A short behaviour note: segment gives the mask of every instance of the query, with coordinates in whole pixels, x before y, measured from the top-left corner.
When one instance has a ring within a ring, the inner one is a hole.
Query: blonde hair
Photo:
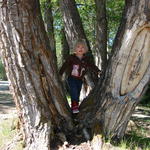
[[[83,39],[80,39],[76,40],[73,44],[73,48],[72,52],[75,53],[76,49],[77,46],[81,44],[82,45],[84,46],[85,50],[86,53],[88,51],[88,47],[86,41]]]

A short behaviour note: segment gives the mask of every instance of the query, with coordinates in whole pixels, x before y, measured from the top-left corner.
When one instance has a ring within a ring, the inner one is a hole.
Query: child
[[[97,76],[99,72],[100,74],[100,70],[93,64],[89,61],[89,57],[85,55],[88,50],[86,43],[82,40],[79,41],[78,40],[74,46],[74,50],[73,48],[74,54],[70,55],[63,65],[62,66],[59,72],[61,76],[65,71],[67,73],[68,77],[68,84],[70,89],[69,90],[71,98],[71,107],[72,113],[78,113],[79,111],[79,101],[80,93],[83,81],[82,83],[82,81],[84,76],[87,71],[87,69],[97,74]]]

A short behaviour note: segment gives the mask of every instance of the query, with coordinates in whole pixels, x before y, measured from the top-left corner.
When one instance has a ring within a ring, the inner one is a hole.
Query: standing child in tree
[[[68,81],[69,88],[69,92],[71,97],[71,107],[72,113],[78,113],[79,111],[79,101],[80,93],[83,81],[82,81],[84,76],[87,71],[88,70],[89,70],[97,74],[97,76],[99,72],[100,74],[100,70],[94,64],[90,62],[89,57],[85,55],[87,53],[88,49],[87,45],[86,45],[85,41],[81,40],[80,40],[76,42],[73,49],[74,54],[70,55],[63,65],[62,66],[59,72],[61,76],[65,71],[67,73],[68,77],[67,81]]]

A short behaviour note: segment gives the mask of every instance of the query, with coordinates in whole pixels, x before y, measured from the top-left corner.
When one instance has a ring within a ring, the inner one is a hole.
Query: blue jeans
[[[68,77],[69,92],[71,97],[71,101],[74,101],[79,102],[80,93],[82,85],[82,83],[83,83],[81,79],[77,79],[73,77]]]

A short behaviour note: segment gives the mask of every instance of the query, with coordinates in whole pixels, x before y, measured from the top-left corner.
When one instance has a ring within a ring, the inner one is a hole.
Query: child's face
[[[82,44],[78,44],[75,49],[75,53],[78,55],[82,55],[86,53],[86,49],[84,45]]]

